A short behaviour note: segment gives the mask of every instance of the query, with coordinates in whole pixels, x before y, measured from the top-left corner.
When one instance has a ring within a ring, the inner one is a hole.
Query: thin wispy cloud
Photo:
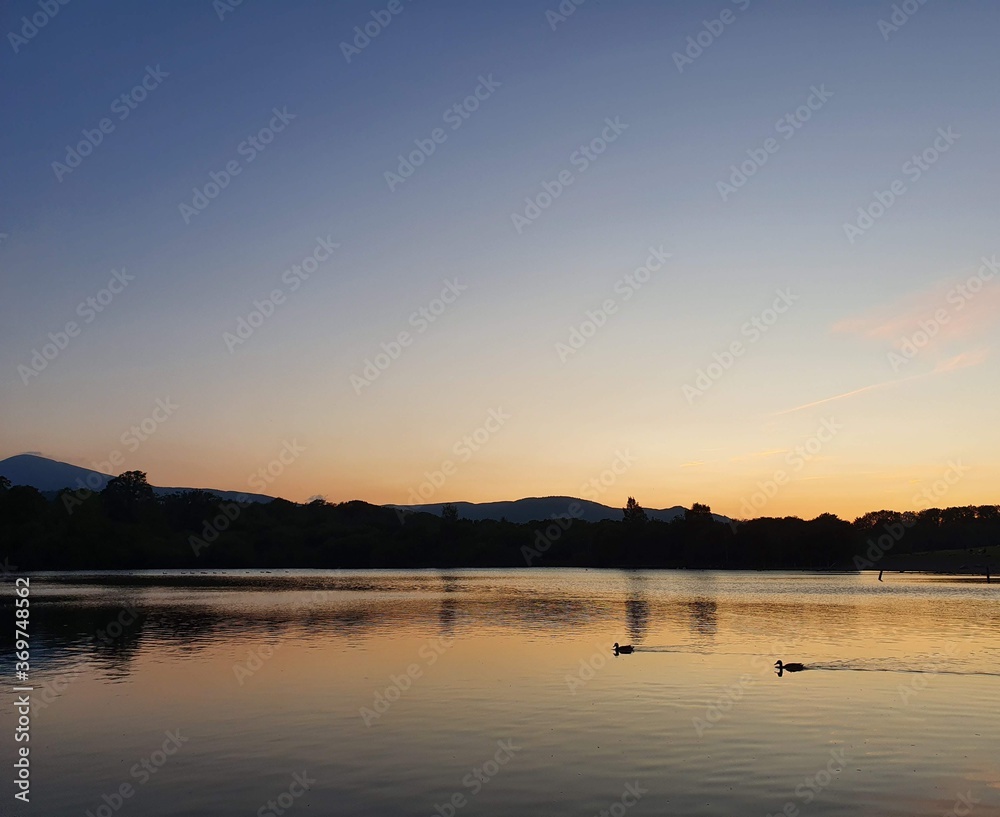
[[[963,352],[936,365],[932,373],[935,374],[943,373],[976,366],[986,361],[989,355],[989,349],[986,347],[982,347],[973,351]]]
[[[879,306],[862,314],[840,320],[831,327],[833,332],[855,335],[898,345],[923,329],[931,328],[933,333],[928,339],[928,346],[976,335],[1000,325],[1000,280],[995,280],[989,268],[984,266],[973,272],[940,280],[930,286],[907,294],[891,303]]]
[[[911,376],[911,377],[874,384],[833,396],[824,398],[781,411],[775,413],[775,416],[781,416],[822,405],[856,396],[867,392],[892,386],[906,381],[915,379],[924,375]]]
[[[864,393],[882,389],[921,379],[951,372],[979,365],[988,358],[988,349],[981,348],[972,352],[962,353],[940,363],[931,371],[868,385],[851,391],[813,401],[799,406],[776,412],[774,416],[781,416],[837,401],[857,396]]]
[[[776,416],[788,414],[888,388],[912,381],[979,365],[987,359],[990,347],[983,344],[982,335],[1000,326],[1000,281],[996,277],[997,264],[994,259],[983,258],[977,268],[939,280],[930,286],[904,295],[891,303],[876,307],[860,315],[845,318],[831,325],[832,332],[857,336],[890,346],[884,351],[894,372],[916,359],[923,359],[925,371],[868,385],[777,412]],[[969,341],[979,337],[979,346],[969,349]]]

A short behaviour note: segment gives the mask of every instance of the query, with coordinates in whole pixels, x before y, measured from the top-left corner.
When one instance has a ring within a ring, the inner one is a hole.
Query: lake
[[[892,574],[837,574],[523,569],[422,571],[244,571],[37,575],[31,578],[32,675],[31,806],[13,813],[66,817],[229,815],[600,815],[892,815],[1000,815],[1000,587],[977,578]],[[806,671],[776,675],[772,664],[778,659],[807,664]],[[11,640],[2,652],[4,678],[12,678]],[[0,703],[5,725],[14,717],[10,692]],[[633,655],[612,656],[615,641],[637,647]],[[4,757],[12,762],[12,728],[4,727]],[[3,814],[9,813],[11,783],[5,783]],[[14,620],[9,590],[3,611]]]

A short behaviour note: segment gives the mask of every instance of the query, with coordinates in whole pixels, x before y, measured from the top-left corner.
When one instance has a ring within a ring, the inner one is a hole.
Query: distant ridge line
[[[445,505],[455,505],[460,518],[476,521],[505,519],[513,523],[523,523],[561,518],[593,522],[622,520],[622,508],[570,496],[547,496],[478,503],[461,501],[418,504],[414,505],[387,504],[382,507],[410,512],[422,512],[440,516]],[[19,454],[0,461],[0,475],[5,476],[15,485],[28,485],[44,493],[52,494],[64,489],[100,491],[114,475],[32,454]],[[176,492],[203,490],[230,501],[247,502],[271,502],[277,497],[257,493],[206,488],[152,486],[156,494],[160,496]],[[648,519],[668,522],[683,517],[687,509],[681,505],[660,509],[644,509]],[[716,521],[729,522],[729,517],[713,514]]]
[[[574,518],[589,522],[608,520],[621,521],[623,513],[622,507],[609,506],[589,500],[564,496],[530,497],[515,500],[476,503],[461,501],[407,505],[389,504],[384,507],[413,512],[423,512],[441,516],[444,505],[454,505],[460,518],[476,521],[505,519],[513,523],[522,523],[560,518]],[[643,508],[649,520],[668,521],[683,517],[688,509],[680,505],[662,509]],[[730,518],[717,514],[712,514],[717,521],[728,522]]]

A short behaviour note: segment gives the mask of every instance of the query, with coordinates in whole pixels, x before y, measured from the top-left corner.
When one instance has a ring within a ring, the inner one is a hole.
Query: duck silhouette
[[[805,670],[806,668],[804,664],[795,662],[791,663],[783,663],[780,659],[774,664],[779,678],[781,677],[784,671],[793,672],[797,672]]]
[[[620,646],[616,641],[613,646],[614,655],[617,656],[620,654],[632,654],[634,651],[634,647],[631,645],[624,645]]]

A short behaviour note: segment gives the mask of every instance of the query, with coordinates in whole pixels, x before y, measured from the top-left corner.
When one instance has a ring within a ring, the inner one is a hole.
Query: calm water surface
[[[38,576],[32,579],[33,782],[31,808],[15,812],[50,817],[92,815],[469,815],[665,815],[929,815],[957,814],[1000,815],[1000,585],[952,578],[891,574],[880,585],[872,575],[521,570],[517,571],[300,571]],[[772,665],[777,658],[807,663],[808,671],[776,677]],[[636,645],[636,654],[613,658],[609,649],[614,641]],[[13,755],[10,726],[3,726],[5,765]],[[125,783],[133,793],[112,813],[115,795]],[[1,655],[5,679],[12,677],[8,639]],[[5,725],[13,718],[9,693],[0,704]],[[8,782],[0,814],[12,813]],[[3,615],[14,618],[7,592]]]

